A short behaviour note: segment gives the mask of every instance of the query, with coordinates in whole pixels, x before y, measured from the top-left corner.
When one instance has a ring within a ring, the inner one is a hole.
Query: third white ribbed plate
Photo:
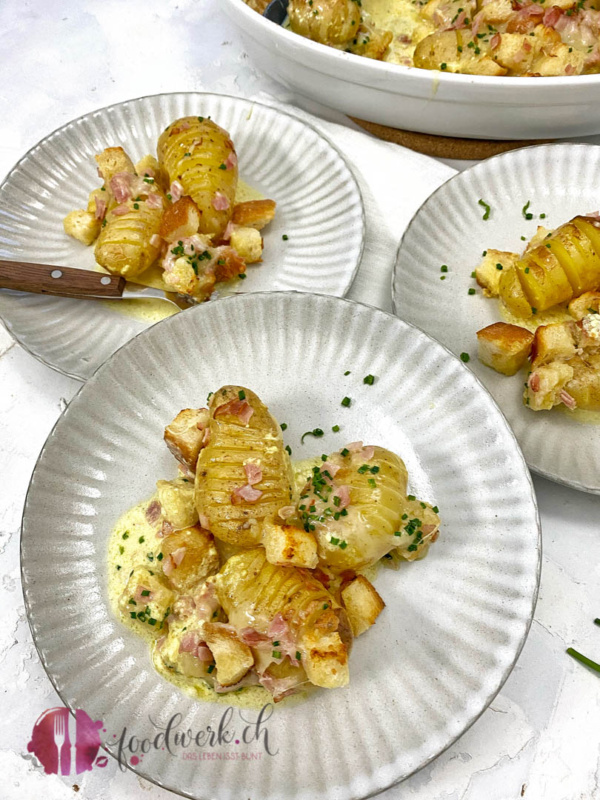
[[[123,511],[153,493],[156,478],[175,475],[174,461],[161,440],[164,427],[181,408],[203,405],[208,392],[225,383],[242,383],[258,393],[279,421],[288,423],[284,436],[297,459],[335,450],[351,439],[386,446],[406,460],[411,491],[440,507],[441,535],[424,560],[379,573],[375,582],[387,606],[372,629],[356,640],[350,659],[350,686],[335,690],[318,690],[303,702],[277,705],[267,723],[269,755],[261,738],[237,736],[225,743],[151,748],[142,759],[125,754],[130,767],[150,780],[194,798],[282,800],[347,800],[366,797],[399,781],[438,755],[482,713],[507,677],[525,641],[537,594],[540,555],[538,518],[530,477],[513,435],[492,399],[464,365],[426,335],[385,312],[337,298],[295,293],[272,293],[230,297],[171,318],[147,330],[115,354],[81,389],[52,431],[36,466],[26,501],[22,533],[22,577],[30,624],[44,666],[65,703],[103,721],[102,740],[114,755],[123,730],[141,739],[154,736],[177,713],[176,730],[216,731],[226,706],[193,701],[153,671],[147,645],[112,616],[107,597],[107,544],[110,530]],[[245,725],[236,708],[226,728],[242,735]],[[302,432],[322,427],[325,437],[300,443]],[[362,383],[368,373],[376,376],[373,386]],[[257,712],[244,710],[246,720],[256,720]],[[340,405],[345,396],[352,398],[350,408]]]
[[[525,148],[488,159],[453,177],[429,197],[413,218],[400,244],[393,282],[394,311],[402,318],[416,325],[445,345],[457,355],[469,353],[468,365],[493,395],[512,426],[530,468],[549,479],[589,492],[600,493],[600,427],[596,424],[585,424],[565,411],[533,412],[522,404],[522,375],[506,377],[481,364],[477,358],[477,330],[503,319],[496,299],[485,299],[471,275],[487,248],[520,252],[539,226],[555,228],[578,215],[600,209],[600,146],[579,144],[558,144]],[[480,200],[490,205],[490,218],[483,220],[485,209]],[[447,265],[448,273],[440,272],[442,265]],[[469,295],[468,290],[475,287],[477,294]],[[526,213],[534,215],[527,221]]]
[[[0,188],[0,258],[94,269],[94,247],[86,247],[63,233],[63,219],[70,210],[86,207],[88,192],[99,185],[94,155],[109,146],[122,145],[135,162],[148,153],[155,154],[158,136],[171,121],[186,115],[208,115],[230,133],[239,157],[240,178],[277,204],[276,219],[264,230],[265,246],[262,264],[249,266],[246,279],[236,288],[237,292],[297,290],[344,296],[350,287],[362,254],[364,227],[362,200],[358,186],[342,155],[315,129],[298,119],[269,106],[240,98],[206,93],[181,93],[143,97],[98,110],[70,122],[45,138],[16,165]],[[0,291],[0,314],[10,333],[31,353],[52,367],[75,378],[87,379],[112,352],[152,323],[123,313],[113,304],[34,295],[15,295]]]

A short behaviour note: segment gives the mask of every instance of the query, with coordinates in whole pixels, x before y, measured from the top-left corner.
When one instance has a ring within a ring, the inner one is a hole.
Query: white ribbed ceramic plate
[[[248,267],[248,276],[235,291],[302,290],[343,297],[350,287],[362,254],[364,224],[362,200],[358,186],[341,154],[311,126],[274,108],[239,98],[205,93],[181,93],[143,97],[95,111],[71,122],[46,137],[16,165],[0,188],[0,258],[93,269],[93,247],[86,247],[64,234],[62,220],[71,209],[86,207],[88,192],[99,184],[94,155],[107,146],[122,145],[135,161],[148,153],[155,153],[157,139],[168,123],[183,115],[209,115],[231,134],[237,149],[241,178],[277,203],[276,217],[265,231],[264,263]],[[86,380],[111,353],[150,324],[95,302],[0,292],[0,315],[11,334],[32,354],[50,366],[73,377]]]
[[[242,762],[240,753],[262,749],[244,744],[216,747],[214,753],[238,753],[239,760],[187,760],[160,750],[150,752],[134,770],[155,782],[195,798],[282,800],[344,800],[367,796],[397,782],[439,754],[478,717],[506,679],[521,649],[530,623],[537,591],[540,551],[538,520],[530,476],[509,427],[489,395],[462,364],[424,334],[389,314],[349,301],[295,292],[233,297],[175,316],[150,329],[115,354],[82,388],[53,430],[38,461],[27,497],[22,530],[22,568],[24,592],[33,634],[45,667],[65,703],[104,721],[105,741],[111,746],[124,728],[142,738],[156,732],[148,718],[163,726],[176,712],[193,732],[217,725],[224,707],[192,701],[152,670],[147,645],[121,625],[108,608],[106,550],[110,528],[125,509],[151,494],[157,478],[174,474],[175,466],[162,441],[163,427],[180,408],[202,404],[208,392],[229,381],[252,387],[267,403],[278,420],[289,425],[284,435],[296,458],[319,454],[356,439],[392,448],[406,460],[414,493],[439,505],[443,532],[425,560],[379,573],[376,584],[387,605],[374,628],[356,641],[351,657],[351,686],[335,691],[318,690],[304,702],[278,705],[268,723],[270,748],[278,754]],[[320,426],[326,437],[300,445],[301,433]],[[367,373],[377,376],[373,387],[362,383]],[[353,398],[350,409],[340,406],[344,395]],[[204,341],[219,341],[219,348],[197,346]]]
[[[491,323],[502,320],[497,301],[484,298],[479,287],[475,296],[468,295],[468,288],[478,286],[470,276],[486,248],[521,252],[525,243],[520,236],[530,239],[539,224],[553,229],[578,214],[600,209],[600,147],[592,145],[557,144],[525,148],[491,158],[451,178],[423,204],[411,222],[400,245],[393,281],[393,302],[396,313],[440,341],[457,355],[466,352],[470,354],[469,366],[493,395],[512,426],[530,468],[549,479],[589,492],[600,493],[600,426],[579,422],[565,411],[532,412],[522,404],[523,380],[520,373],[512,378],[501,375],[478,362],[476,332]],[[489,219],[483,221],[484,208],[477,202],[482,199],[492,207]],[[525,220],[522,209],[529,200],[533,220]],[[441,280],[440,266],[449,266],[445,280]]]

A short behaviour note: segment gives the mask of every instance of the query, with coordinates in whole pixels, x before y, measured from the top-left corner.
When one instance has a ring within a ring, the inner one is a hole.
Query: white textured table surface
[[[591,621],[600,614],[600,531],[598,525],[600,499],[535,479],[543,525],[544,556],[541,589],[533,626],[517,666],[491,707],[457,743],[424,770],[381,797],[426,800],[504,800],[523,796],[531,800],[594,800],[600,797],[600,678],[571,660],[564,651],[570,644],[596,660],[600,659],[600,631]],[[218,10],[218,0],[129,0],[30,2],[0,4],[0,176],[44,134],[90,109],[137,96],[167,91],[207,89],[250,96],[262,91],[283,96],[277,84],[253,69],[232,26]],[[0,629],[0,677],[3,699],[0,745],[1,800],[74,797],[73,781],[39,772],[26,754],[32,727],[42,710],[61,704],[39,662],[25,616],[19,578],[19,524],[26,489],[38,452],[65,403],[74,395],[80,385],[46,368],[28,355],[0,328],[0,601],[4,619]],[[150,798],[164,800],[175,796],[117,768],[111,758],[107,766],[78,779],[78,796],[90,800]]]

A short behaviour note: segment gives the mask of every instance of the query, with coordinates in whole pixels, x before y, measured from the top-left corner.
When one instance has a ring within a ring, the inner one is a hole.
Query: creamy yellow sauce
[[[394,36],[383,59],[386,62],[404,65],[411,65],[413,61],[413,55],[417,44],[428,35],[434,32],[436,26],[419,15],[420,5],[409,0],[362,0],[362,11],[366,22],[372,22],[374,26],[380,29],[390,31]]]
[[[179,309],[170,302],[157,298],[155,299],[105,301],[106,306],[117,312],[141,321],[152,324],[178,313]],[[138,284],[167,292],[168,288],[162,279],[163,269],[156,263],[134,281]],[[239,180],[236,194],[235,203],[264,199],[264,195],[243,181]],[[240,281],[236,280],[225,284],[216,284],[215,290],[222,295],[232,292]],[[104,273],[108,272],[99,265],[96,265],[96,270]]]

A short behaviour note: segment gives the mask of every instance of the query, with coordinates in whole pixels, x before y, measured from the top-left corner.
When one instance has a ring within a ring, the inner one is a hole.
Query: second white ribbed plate
[[[102,740],[114,755],[122,733],[152,739],[178,713],[176,730],[216,731],[226,706],[193,701],[160,677],[152,668],[147,645],[112,616],[107,597],[107,544],[110,530],[123,511],[153,493],[156,478],[174,475],[174,462],[162,440],[163,428],[181,408],[203,405],[208,392],[226,383],[239,383],[255,390],[286,429],[284,436],[296,459],[327,452],[355,439],[386,446],[405,459],[413,492],[440,507],[441,535],[423,561],[380,572],[375,583],[387,605],[374,627],[355,641],[350,660],[351,685],[339,690],[318,690],[303,702],[277,705],[266,724],[270,754],[265,751],[264,738],[242,737],[245,724],[236,709],[226,728],[238,734],[226,744],[180,747],[171,739],[172,751],[153,747],[141,759],[124,754],[134,771],[165,787],[195,798],[282,800],[349,800],[369,796],[399,781],[438,755],[482,713],[506,679],[525,641],[537,594],[540,558],[538,517],[530,477],[513,435],[491,397],[462,363],[424,334],[389,314],[341,299],[296,293],[271,293],[232,297],[170,318],[136,338],[118,352],[83,386],[53,430],[36,465],[27,497],[22,530],[22,578],[30,625],[44,666],[65,703],[103,721]],[[326,436],[300,443],[301,433],[320,427]],[[362,383],[369,373],[376,377],[373,386]],[[257,712],[245,710],[244,718],[255,721]],[[340,405],[345,396],[352,398],[350,408]]]
[[[186,115],[209,116],[230,133],[237,150],[241,179],[278,203],[276,217],[264,231],[265,245],[262,264],[249,266],[246,280],[239,282],[236,292],[297,290],[344,296],[350,287],[359,264],[363,246],[364,218],[360,189],[341,154],[315,129],[294,117],[268,106],[240,98],[206,93],[180,93],[144,97],[97,110],[71,122],[46,137],[16,165],[0,188],[0,258],[92,269],[95,263],[93,250],[68,237],[63,230],[63,219],[70,210],[86,207],[89,191],[99,185],[94,155],[107,146],[122,145],[135,162],[148,153],[155,154],[158,136],[171,121]],[[24,294],[15,295],[0,291],[0,315],[11,334],[35,356],[52,367],[75,378],[87,379],[111,353],[150,324],[122,313],[102,303]]]
[[[492,394],[512,426],[530,468],[545,477],[581,490],[600,494],[600,426],[581,422],[566,411],[532,412],[522,403],[523,381],[521,375],[506,377],[481,364],[477,358],[477,330],[502,319],[497,300],[484,298],[479,287],[473,296],[467,290],[478,286],[470,276],[487,248],[520,252],[539,226],[555,228],[578,215],[600,209],[600,146],[578,144],[556,144],[525,148],[488,159],[453,177],[429,197],[413,218],[400,245],[393,281],[393,300],[395,312],[402,318],[419,327],[445,345],[458,356],[463,352],[471,355],[468,365]],[[490,217],[484,221],[485,207],[478,200],[490,205]],[[442,264],[447,266],[448,273],[440,272]],[[534,215],[529,221],[525,216],[528,212]]]

